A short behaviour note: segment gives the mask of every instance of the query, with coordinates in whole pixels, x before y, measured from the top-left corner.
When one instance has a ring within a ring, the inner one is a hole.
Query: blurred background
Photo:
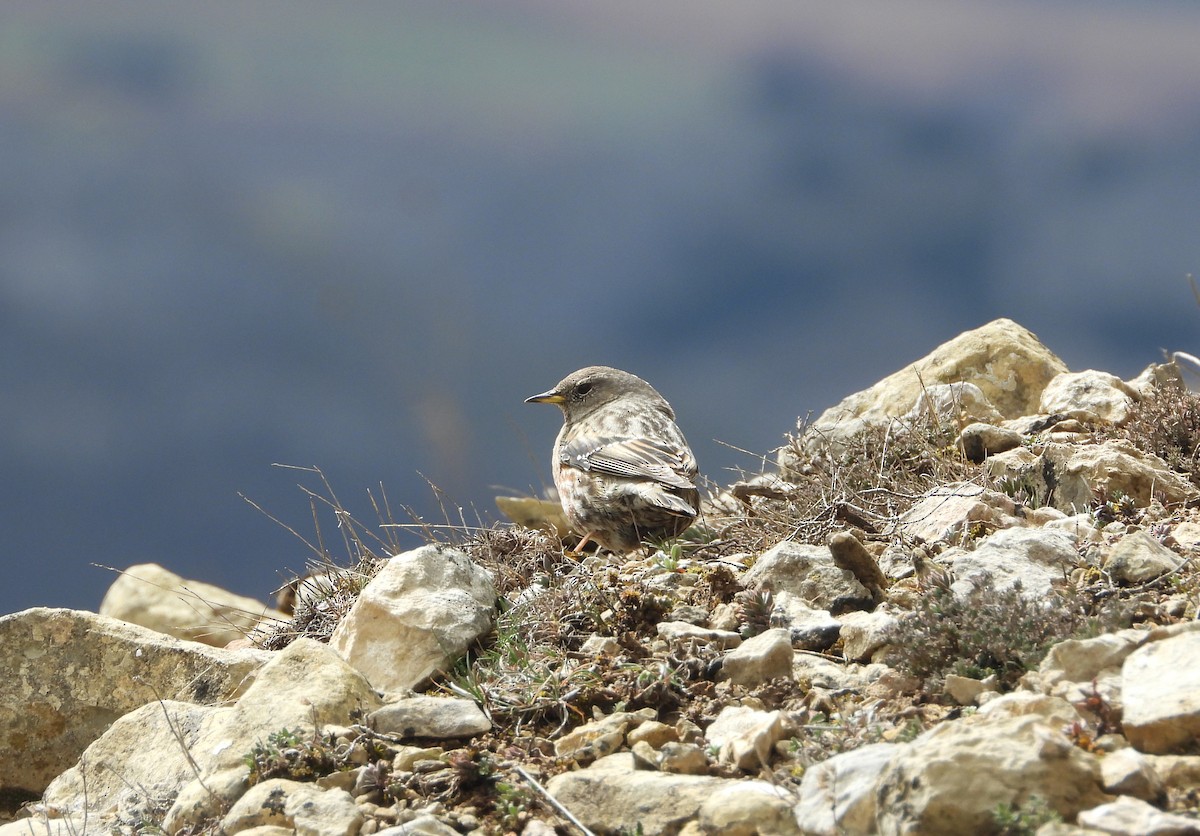
[[[42,604],[95,609],[114,576],[93,566],[156,561],[178,573],[263,599],[308,557],[302,543],[239,497],[242,493],[306,535],[313,532],[305,486],[321,489],[315,475],[271,465],[318,465],[354,516],[373,523],[368,489],[440,523],[439,499],[470,522],[495,518],[494,494],[542,491],[559,412],[521,402],[584,364],[614,364],[647,378],[671,401],[708,477],[720,484],[753,470],[805,413],[817,413],[966,330],[1005,315],[1031,329],[1073,369],[1099,368],[1129,379],[1168,350],[1200,350],[1200,313],[1186,278],[1200,266],[1200,6],[1189,2],[890,2],[547,0],[321,3],[6,0],[0,15],[0,535],[8,579],[0,589],[0,614]]]

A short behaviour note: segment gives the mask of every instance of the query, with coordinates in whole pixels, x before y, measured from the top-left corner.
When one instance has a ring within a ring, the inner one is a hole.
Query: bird
[[[689,527],[699,514],[698,469],[696,459],[676,421],[672,407],[649,383],[631,373],[605,366],[590,366],[569,374],[550,390],[526,399],[526,403],[555,403],[565,418],[553,447],[552,470],[561,505],[569,523],[583,537],[574,550],[579,553],[589,541],[614,553],[629,553],[644,545],[676,537]]]

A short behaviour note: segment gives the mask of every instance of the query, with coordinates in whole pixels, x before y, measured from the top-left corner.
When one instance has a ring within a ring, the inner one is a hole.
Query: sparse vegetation
[[[1101,438],[1123,438],[1137,448],[1161,457],[1171,469],[1185,476],[1196,486],[1200,488],[1200,395],[1177,386],[1165,386],[1154,389],[1152,394],[1133,404],[1127,421],[1120,427],[1104,427],[1099,434]]]
[[[1024,803],[1019,805],[1004,803],[997,806],[993,812],[993,822],[996,828],[995,833],[999,836],[1032,836],[1042,825],[1062,821],[1062,817],[1041,798],[1034,796]]]
[[[977,588],[968,598],[959,597],[944,587],[931,587],[901,628],[893,661],[898,668],[922,679],[931,690],[937,690],[948,672],[979,680],[995,674],[1000,690],[1010,690],[1025,672],[1036,667],[1053,644],[1068,638],[1091,636],[1123,625],[1114,605],[1101,603],[1099,612],[1090,612],[1098,606],[1078,592],[1056,591],[1047,598],[1029,599],[1018,586],[998,591],[988,587]]]

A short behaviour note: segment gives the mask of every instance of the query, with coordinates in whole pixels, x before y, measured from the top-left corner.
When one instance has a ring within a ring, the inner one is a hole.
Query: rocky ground
[[[334,557],[314,537],[315,568],[278,613],[147,565],[132,568],[112,587],[99,614],[37,608],[0,619],[0,786],[11,819],[0,835],[113,833],[394,834],[518,833],[737,834],[1200,834],[1200,579],[1200,403],[1173,364],[1152,366],[1132,382],[1098,371],[1073,372],[1019,324],[1000,319],[961,336],[795,430],[769,471],[711,488],[701,522],[679,539],[631,556],[565,553],[553,502],[501,499],[501,508],[527,525],[427,529],[429,545],[394,556],[388,529],[348,518],[331,491],[317,500],[336,513],[347,556]]]

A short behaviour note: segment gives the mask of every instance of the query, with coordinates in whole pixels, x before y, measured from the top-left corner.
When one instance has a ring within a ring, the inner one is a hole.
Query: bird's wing
[[[693,455],[688,448],[665,444],[641,437],[624,438],[602,437],[581,437],[565,444],[560,454],[563,463],[585,471],[601,473],[634,479],[651,480],[671,488],[694,489],[697,466]]]

